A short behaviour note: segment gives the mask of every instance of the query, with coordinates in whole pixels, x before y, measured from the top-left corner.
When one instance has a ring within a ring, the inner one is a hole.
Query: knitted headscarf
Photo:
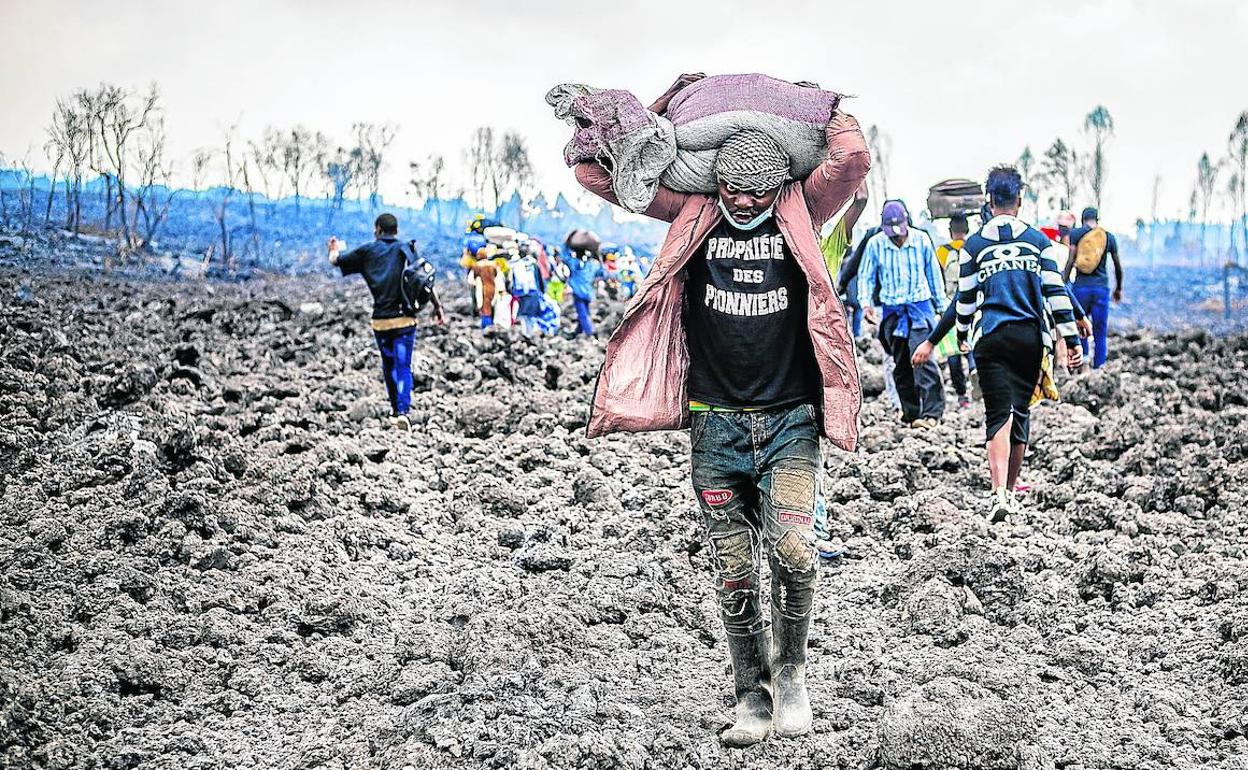
[[[764,132],[750,129],[737,132],[727,139],[718,151],[714,166],[716,178],[739,190],[770,190],[779,186],[789,178],[790,166],[789,157],[776,141]]]

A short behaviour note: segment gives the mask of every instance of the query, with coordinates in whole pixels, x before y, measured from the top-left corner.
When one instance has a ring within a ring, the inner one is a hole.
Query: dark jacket
[[[372,319],[379,320],[407,317],[403,311],[402,294],[402,275],[406,262],[405,254],[407,247],[395,237],[384,237],[363,245],[339,256],[337,264],[343,275],[361,274],[373,297]]]

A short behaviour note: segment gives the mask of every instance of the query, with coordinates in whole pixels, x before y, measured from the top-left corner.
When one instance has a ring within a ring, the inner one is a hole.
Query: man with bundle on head
[[[822,467],[820,434],[850,452],[855,446],[860,395],[852,341],[816,237],[817,230],[842,207],[867,174],[870,156],[855,118],[829,109],[824,160],[804,179],[792,180],[789,156],[767,132],[741,129],[720,144],[713,167],[719,186],[716,194],[682,193],[660,185],[644,213],[673,224],[646,281],[609,342],[590,416],[589,435],[691,427],[692,482],[709,536],[719,602],[730,653],[737,704],[735,722],[720,737],[727,746],[747,746],[768,736],[798,736],[810,731],[812,714],[805,682],[806,647],[817,575],[813,520]],[[597,161],[578,162],[575,175],[586,188],[615,204],[611,172]],[[761,560],[770,563],[771,635],[760,599]],[[675,94],[699,77],[685,75],[650,109],[661,114]]]
[[[957,336],[964,352],[974,352],[985,409],[987,448],[993,495],[989,514],[994,522],[1002,520],[1015,510],[1014,490],[1028,445],[1030,405],[1037,396],[1055,398],[1052,357],[1065,343],[1065,364],[1073,370],[1083,363],[1072,307],[1058,265],[1066,250],[1018,218],[1022,186],[1020,174],[1013,166],[1001,166],[991,170],[986,185],[992,216],[977,233],[968,238],[959,256],[960,278],[957,305]],[[1052,316],[1058,337],[1048,326]]]

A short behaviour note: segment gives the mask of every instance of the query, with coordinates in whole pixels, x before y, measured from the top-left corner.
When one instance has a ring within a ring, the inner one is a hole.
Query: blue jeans
[[[858,304],[857,293],[858,289],[857,284],[857,275],[847,283],[845,306],[851,320],[851,329],[853,337],[856,339],[861,336],[861,330],[863,318],[863,308]]]
[[[1108,285],[1083,284],[1075,283],[1072,287],[1072,293],[1091,320],[1094,341],[1093,368],[1099,368],[1106,363],[1108,355],[1107,335],[1108,331],[1108,319],[1110,304],[1110,290]],[[1088,354],[1088,344],[1086,339],[1081,339],[1084,356]]]
[[[768,560],[771,576],[772,618],[803,619],[811,614],[817,571],[815,565],[814,522],[818,482],[822,467],[815,408],[806,404],[754,412],[696,412],[692,415],[691,434],[692,483],[704,520],[712,554],[718,600],[727,635],[748,636],[763,631],[765,624],[760,602],[760,575],[762,559]]]
[[[845,307],[850,319],[850,327],[854,338],[856,339],[861,336],[862,323],[864,315],[862,307],[858,305],[856,300],[852,297],[845,302]]]
[[[416,326],[399,329],[374,332],[376,342],[381,355],[383,376],[387,389],[392,415],[396,416],[405,414],[409,411],[413,381],[411,370],[411,361],[416,333]]]
[[[577,316],[579,328],[579,332],[586,335],[593,335],[594,331],[590,311],[590,299],[578,297],[574,296],[574,304]]]

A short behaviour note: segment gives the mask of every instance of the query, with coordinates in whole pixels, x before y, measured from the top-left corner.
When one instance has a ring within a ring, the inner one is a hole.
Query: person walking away
[[[546,294],[558,308],[562,306],[570,271],[565,261],[555,251],[552,255],[551,277],[547,283]]]
[[[568,285],[572,292],[578,323],[578,333],[588,336],[594,335],[591,309],[594,296],[597,290],[597,282],[605,278],[607,274],[601,263],[593,253],[587,250],[572,252],[568,261],[569,272]]]
[[[1092,334],[1092,324],[1085,311],[1074,295],[1072,285],[1069,281],[1069,270],[1063,276],[1067,293],[1071,300],[1085,357],[1087,356],[1086,341]],[[1067,252],[1071,244],[1071,234],[1075,225],[1075,214],[1068,210],[1063,210],[1056,216],[1057,238],[1055,242],[1060,244]]]
[[[806,649],[818,572],[813,537],[813,512],[822,467],[820,434],[848,452],[855,448],[861,395],[852,340],[815,234],[864,180],[871,161],[862,132],[854,118],[835,111],[826,127],[827,155],[805,180],[789,181],[789,158],[771,137],[759,131],[741,131],[724,141],[713,163],[719,190],[714,195],[680,193],[660,186],[645,214],[671,223],[671,233],[642,288],[609,341],[592,404],[587,434],[690,428],[692,485],[708,532],[719,604],[728,642],[737,704],[734,724],[720,735],[725,746],[746,746],[763,740],[770,732],[785,738],[809,732],[812,716],[805,675]],[[575,166],[579,183],[614,204],[610,173],[596,162]],[[769,561],[772,647],[761,605],[761,560]],[[670,97],[698,76],[684,76],[650,109],[662,113]]]
[[[1082,226],[1071,231],[1069,251],[1063,274],[1068,280],[1074,270],[1075,275],[1072,290],[1073,295],[1091,320],[1093,343],[1092,368],[1099,368],[1106,363],[1108,356],[1108,322],[1111,296],[1109,285],[1107,257],[1112,257],[1115,270],[1115,287],[1112,293],[1112,302],[1121,302],[1123,287],[1123,271],[1115,236],[1099,226],[1097,208],[1089,207],[1082,212]],[[1087,342],[1085,338],[1081,343],[1085,355],[1087,355]]]
[[[538,323],[543,311],[543,305],[541,299],[545,291],[545,286],[538,263],[524,244],[520,244],[520,257],[511,261],[511,294],[516,300],[516,314],[526,334],[541,333]]]
[[[464,278],[469,294],[469,299],[473,317],[480,317],[480,299],[481,295],[479,282],[475,277],[472,268],[476,261],[478,252],[487,245],[487,240],[480,233],[471,231],[474,223],[470,221],[469,230],[462,243],[460,265],[464,270]]]
[[[835,282],[838,278],[841,266],[850,249],[852,232],[867,204],[868,198],[867,186],[865,182],[857,189],[848,208],[819,244],[830,275]],[[820,491],[816,501],[815,520],[816,545],[821,557],[830,559],[842,554],[843,548],[838,544],[831,542],[826,503]],[[854,297],[852,308],[849,299],[845,299],[846,314],[851,316],[852,333],[856,339],[861,333],[862,312]]]
[[[1022,181],[1016,167],[1002,165],[991,170],[985,185],[993,216],[965,245],[960,254],[960,289],[957,301],[957,333],[959,344],[975,354],[985,409],[986,441],[993,494],[989,517],[998,522],[1015,510],[1015,488],[1029,441],[1030,406],[1037,392],[1046,397],[1057,398],[1052,382],[1054,350],[1064,355],[1067,368],[1075,369],[1083,363],[1072,308],[1057,266],[1065,250],[1019,219]],[[1049,324],[1050,316],[1056,326],[1057,340]]]
[[[502,278],[500,269],[494,259],[497,247],[490,245],[479,250],[476,255],[476,260],[471,269],[473,276],[479,287],[480,296],[479,309],[480,328],[484,329],[494,324],[494,311],[496,304],[496,298]]]
[[[951,217],[949,226],[951,240],[937,248],[936,254],[944,275],[946,296],[951,299],[957,296],[959,279],[959,270],[958,255],[969,233],[969,224],[966,215],[956,215]],[[964,409],[970,406],[967,388],[967,377],[974,368],[973,359],[969,354],[965,356],[965,369],[962,353],[953,353],[946,358],[951,383],[958,398],[959,407]],[[945,338],[942,334],[936,343]],[[953,307],[955,303],[951,301],[948,307]]]
[[[834,274],[839,297],[843,297],[851,322],[853,335],[856,340],[862,336],[863,307],[858,304],[857,276],[863,250],[869,238],[880,230],[877,226],[868,229],[855,248],[842,258],[837,270]],[[860,196],[864,210],[867,200],[867,190],[865,184],[856,193],[856,198]],[[845,229],[845,236],[848,242],[852,241],[853,227]],[[855,205],[859,202],[855,199]],[[856,225],[857,216],[854,221]]]
[[[865,182],[856,192],[850,205],[825,237],[821,241],[820,248],[831,276],[838,277],[841,265],[849,251],[853,230],[866,206],[869,197]]]
[[[903,422],[915,428],[933,428],[939,422],[945,408],[943,386],[939,367],[931,360],[916,369],[912,364],[912,355],[934,328],[945,303],[944,280],[930,237],[922,230],[909,227],[907,210],[900,201],[890,201],[883,207],[881,232],[870,239],[866,245],[859,271],[859,301],[868,320],[875,321],[872,306],[878,288],[882,312],[879,328],[879,339],[894,365],[892,376],[901,402]]]
[[[342,275],[358,274],[362,276],[373,298],[371,324],[382,361],[382,371],[391,410],[392,424],[399,430],[410,430],[409,412],[412,388],[411,361],[417,325],[414,308],[408,306],[403,296],[403,271],[409,260],[416,259],[411,246],[398,240],[398,220],[393,214],[384,213],[376,218],[374,231],[375,241],[341,254],[342,244],[336,237],[329,238],[327,246],[329,263],[339,268]],[[435,287],[431,299],[436,324],[445,324],[445,314]]]

